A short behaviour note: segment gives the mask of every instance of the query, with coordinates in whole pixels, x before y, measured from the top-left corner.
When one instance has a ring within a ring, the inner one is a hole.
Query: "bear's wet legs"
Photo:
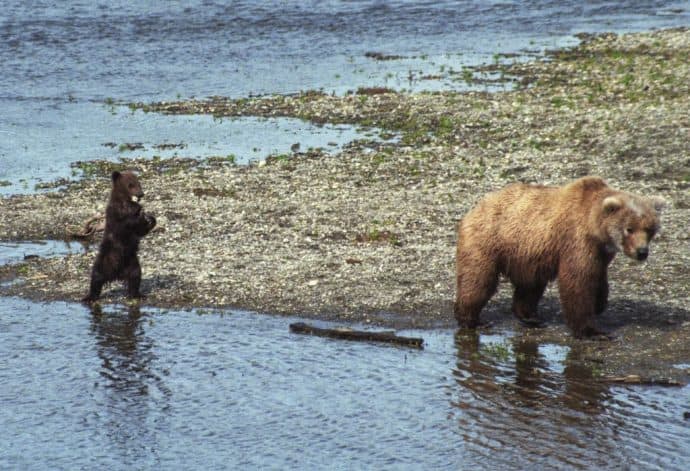
[[[141,298],[142,296],[140,292],[141,274],[141,268],[138,261],[135,257],[127,268],[124,274],[124,278],[126,282],[127,286],[128,296],[130,298]]]
[[[575,276],[569,269],[559,273],[558,284],[562,314],[564,319],[576,338],[590,337],[596,337],[604,339],[612,339],[609,335],[596,327],[595,317],[601,307],[601,298],[592,296],[593,293],[601,294],[602,278],[600,273],[588,273],[577,271]]]
[[[538,285],[528,286],[521,285],[516,286],[513,297],[512,312],[520,321],[524,325],[528,327],[538,327],[544,324],[537,316],[537,309],[538,303],[541,298],[546,287],[546,283]]]
[[[602,314],[606,308],[608,304],[608,299],[609,289],[606,272],[605,271],[598,286],[596,297],[596,302],[595,311],[597,315]]]
[[[459,327],[464,328],[475,328],[480,324],[479,319],[479,315],[484,306],[495,292],[498,284],[498,274],[495,272],[481,272],[475,272],[476,276],[461,274],[457,276],[456,299],[454,310]],[[465,273],[472,273],[472,270],[466,270]]]
[[[98,272],[94,268],[91,279],[89,292],[87,296],[82,299],[82,302],[88,303],[97,300],[101,293],[103,285],[105,284],[105,280],[103,276]]]

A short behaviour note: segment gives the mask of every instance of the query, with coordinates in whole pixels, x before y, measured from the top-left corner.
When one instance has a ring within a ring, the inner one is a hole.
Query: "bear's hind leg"
[[[97,300],[100,297],[104,284],[112,280],[112,274],[110,271],[106,271],[107,268],[103,262],[104,258],[102,250],[99,250],[91,270],[90,284],[89,293],[81,301],[85,303],[91,303]]]
[[[516,286],[513,297],[512,312],[522,324],[528,327],[539,327],[543,325],[543,321],[537,316],[537,309],[538,303],[541,298],[546,287],[546,283],[529,286],[523,285]]]
[[[141,298],[142,296],[140,292],[141,276],[141,268],[138,259],[135,257],[126,269],[123,276],[125,280],[127,286],[128,298]]]
[[[459,327],[473,329],[479,325],[479,315],[484,306],[495,292],[498,284],[498,273],[494,270],[467,270],[466,267],[457,275],[456,298],[454,310]]]
[[[95,270],[94,270],[91,277],[89,293],[82,300],[82,302],[89,303],[96,301],[99,297],[102,291],[102,288],[105,283],[105,280],[103,276]]]

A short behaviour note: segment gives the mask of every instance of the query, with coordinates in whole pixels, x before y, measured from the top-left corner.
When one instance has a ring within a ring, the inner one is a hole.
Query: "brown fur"
[[[499,275],[506,275],[515,287],[512,310],[518,318],[528,324],[538,322],[537,305],[548,283],[557,277],[563,318],[576,337],[598,334],[594,317],[606,309],[608,294],[607,267],[619,249],[631,258],[646,259],[649,242],[659,228],[658,212],[663,205],[663,199],[645,198],[610,188],[599,177],[584,177],[562,187],[514,184],[487,196],[463,218],[459,225],[456,264],[457,294],[455,306],[455,315],[461,327],[475,328],[478,324],[480,312],[497,288]]]
[[[137,255],[140,239],[150,232],[156,224],[156,220],[152,215],[145,213],[138,201],[144,195],[140,184],[135,174],[131,172],[116,172],[112,172],[112,188],[109,201],[106,210],[106,219],[103,239],[93,266],[89,294],[82,300],[86,302],[93,302],[99,297],[104,284],[114,280],[122,280],[126,282],[129,297],[140,297],[141,269]]]

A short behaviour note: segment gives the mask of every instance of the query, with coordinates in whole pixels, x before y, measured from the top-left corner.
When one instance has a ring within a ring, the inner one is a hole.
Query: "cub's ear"
[[[113,171],[111,175],[112,182],[118,181],[117,180],[121,175],[122,174],[118,171]]]
[[[655,196],[648,198],[649,202],[655,210],[656,212],[660,212],[665,208],[667,203],[666,202],[662,197],[656,196]]]
[[[602,208],[604,215],[608,215],[613,213],[617,211],[622,208],[624,203],[619,197],[615,196],[609,196],[604,199],[602,204]]]

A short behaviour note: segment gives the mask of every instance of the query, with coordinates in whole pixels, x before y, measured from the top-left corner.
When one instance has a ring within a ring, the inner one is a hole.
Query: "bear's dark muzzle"
[[[636,252],[636,256],[638,261],[643,261],[647,259],[649,254],[649,251],[647,247],[642,247],[644,248],[638,248]]]

